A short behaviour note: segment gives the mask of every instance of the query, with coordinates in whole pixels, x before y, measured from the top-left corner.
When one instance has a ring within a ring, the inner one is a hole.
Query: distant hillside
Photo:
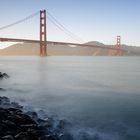
[[[90,41],[86,43],[83,44],[89,45],[102,46],[104,46],[104,44],[97,41]]]
[[[36,44],[30,43],[31,44],[25,43],[21,44],[16,44],[8,47],[4,49],[0,50],[0,55],[39,55],[39,44],[34,43]]]
[[[89,56],[96,55],[97,53],[95,54],[96,50],[98,50],[98,48],[86,47],[73,46],[63,45],[49,45],[47,46],[48,48],[48,55],[67,55],[84,56]],[[4,49],[0,50],[0,55],[36,55],[34,56],[39,55],[39,44],[35,43],[25,43],[21,44],[16,44]]]
[[[139,57],[140,53],[140,47],[133,46],[123,45],[122,44],[122,48],[126,50],[128,50],[128,55],[136,55],[137,56],[138,55]]]
[[[91,47],[82,47],[76,46],[60,45],[48,45],[48,55],[68,55],[73,56],[71,55],[80,56],[103,56],[116,55],[116,51],[106,49]],[[1,56],[4,55],[21,55],[19,56],[28,55],[26,56],[31,55],[38,56],[39,54],[39,44],[35,43],[25,43],[21,44],[16,44],[4,49],[0,50],[0,54]],[[131,46],[123,45],[122,44],[123,49],[128,50],[128,52],[126,52],[122,55],[140,55],[140,47]],[[96,46],[104,46],[104,44],[96,41],[91,41],[84,44],[86,44]],[[110,46],[112,45],[107,45]]]
[[[104,46],[104,44],[100,42],[96,41],[90,41],[83,44],[87,45],[91,45],[100,46]]]

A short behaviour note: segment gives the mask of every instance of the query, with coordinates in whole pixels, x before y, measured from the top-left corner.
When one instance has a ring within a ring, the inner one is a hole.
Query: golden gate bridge
[[[100,48],[104,49],[115,50],[117,55],[122,55],[122,51],[123,52],[127,50],[122,49],[121,44],[121,37],[119,36],[117,36],[116,45],[111,45],[113,46],[107,45],[102,46],[100,45],[95,45],[85,44],[77,43],[65,42],[49,41],[47,39],[47,35],[46,18],[46,10],[40,10],[40,12],[38,12],[25,18],[8,25],[1,27],[0,30],[2,30],[10,27],[25,21],[26,20],[27,20],[33,17],[39,13],[40,13],[40,30],[39,35],[40,33],[40,39],[36,40],[27,39],[11,38],[1,38],[0,36],[0,41],[3,42],[18,42],[35,43],[39,43],[40,45],[40,56],[47,56],[47,48],[48,44],[59,45],[71,45],[85,47],[89,47]],[[53,18],[55,17],[52,18],[61,26],[61,29],[65,29],[65,27],[56,21],[57,20]],[[71,31],[70,33],[67,29],[66,32],[66,33],[71,36]],[[58,25],[54,23],[57,27]]]

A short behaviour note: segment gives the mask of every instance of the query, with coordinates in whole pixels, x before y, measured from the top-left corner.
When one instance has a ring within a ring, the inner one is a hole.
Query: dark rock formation
[[[53,118],[49,118],[43,119],[39,118],[37,113],[35,112],[29,111],[25,113],[23,110],[23,107],[17,103],[13,102],[10,102],[9,98],[5,97],[0,97],[0,140],[73,140],[73,139],[71,134],[65,134],[65,132],[63,132],[65,124],[65,123],[63,120],[59,121],[59,122],[55,129],[54,126],[54,122]]]
[[[11,77],[6,73],[4,73],[0,72],[0,79],[7,78]]]
[[[4,88],[0,88],[0,91],[5,91],[5,89]]]
[[[0,80],[4,79],[5,78],[9,78],[10,76],[6,73],[4,73],[0,72]],[[0,88],[0,91],[7,91],[3,88]]]

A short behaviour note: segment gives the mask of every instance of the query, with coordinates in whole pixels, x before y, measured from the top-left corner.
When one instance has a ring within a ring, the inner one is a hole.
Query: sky
[[[128,45],[140,46],[140,0],[1,0],[0,7],[0,28],[30,15],[42,9],[46,9],[58,21],[68,30],[80,38],[80,41],[72,38],[60,30],[54,25],[52,23],[48,18],[47,21],[47,40],[57,41],[74,42],[81,43],[91,41],[97,41],[101,42],[105,44],[116,44],[116,35],[120,35],[122,39],[121,42]],[[24,38],[31,39],[39,39],[39,15],[25,22],[12,27],[8,28],[4,30],[0,30],[0,37]],[[0,43],[0,48],[4,47],[10,44],[4,43]]]

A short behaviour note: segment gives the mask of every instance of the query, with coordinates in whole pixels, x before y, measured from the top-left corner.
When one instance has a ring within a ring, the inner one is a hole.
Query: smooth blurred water
[[[70,130],[75,136],[75,139],[88,140],[140,140],[140,57],[90,57],[86,56],[82,57],[55,56],[49,56],[45,58],[37,57],[0,57],[0,71],[8,73],[11,77],[0,81],[0,87],[6,88],[6,91],[0,91],[0,96],[4,95],[10,97],[12,100],[20,102],[21,104],[29,106],[33,108],[46,110],[45,111],[49,114],[61,119],[65,119],[71,123]]]

